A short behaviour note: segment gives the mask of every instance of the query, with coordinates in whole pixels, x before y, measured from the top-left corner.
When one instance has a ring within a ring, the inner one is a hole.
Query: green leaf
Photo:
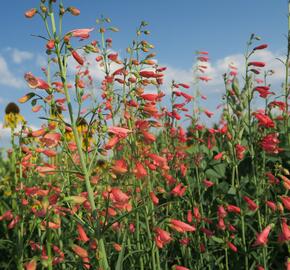
[[[237,192],[235,187],[232,186],[228,191],[227,193],[230,195],[236,195],[236,191]]]
[[[215,242],[220,243],[218,244],[223,244],[224,242],[225,241],[221,238],[214,236],[212,236],[211,239]]]
[[[207,169],[205,173],[208,178],[220,178],[223,176],[220,176],[220,174],[216,172],[216,171],[212,169]]]

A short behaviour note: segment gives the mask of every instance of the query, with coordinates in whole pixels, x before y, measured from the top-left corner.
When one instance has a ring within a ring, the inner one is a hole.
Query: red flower
[[[227,213],[224,207],[222,206],[218,206],[218,217],[221,218],[225,218],[227,215]]]
[[[85,39],[89,38],[90,35],[88,34],[95,29],[93,28],[89,28],[91,29],[76,29],[69,32],[69,34],[70,34],[74,37],[79,37],[83,39]]]
[[[247,196],[244,196],[243,198],[246,202],[247,203],[250,210],[254,211],[259,208],[257,204]]]
[[[25,265],[25,269],[28,270],[36,270],[37,266],[37,261],[34,259],[31,260],[27,263]]]
[[[172,241],[172,239],[170,233],[157,227],[154,231],[155,231],[156,235],[155,236],[155,242],[158,248],[163,248],[164,245],[170,243],[168,242]]]
[[[266,245],[268,241],[268,237],[271,230],[273,226],[273,224],[271,224],[267,226],[261,233],[257,235],[255,243],[254,242],[253,246],[261,246]]]
[[[141,77],[150,78],[159,78],[164,76],[162,75],[164,74],[156,73],[153,71],[140,71],[139,73]]]
[[[254,113],[254,116],[258,119],[259,123],[259,126],[262,126],[268,128],[274,128],[275,126],[275,124],[271,118],[265,114],[261,113]]]
[[[130,130],[125,128],[114,126],[110,127],[108,129],[109,134],[110,133],[112,133],[116,135],[121,138],[126,138],[130,132],[133,132]]]
[[[126,173],[128,170],[126,161],[123,159],[119,159],[121,160],[116,160],[114,166],[112,166],[112,169],[114,173],[121,174]]]
[[[208,82],[209,81],[213,79],[207,76],[199,76],[198,79],[202,81]]]
[[[235,252],[239,251],[238,250],[237,248],[233,243],[229,242],[227,244],[229,248]]]
[[[268,95],[273,94],[274,94],[273,92],[269,92],[270,87],[266,86],[258,86],[254,88],[254,92],[255,91],[259,92],[259,96],[263,98],[267,98]]]
[[[13,215],[11,210],[9,210],[7,211],[0,216],[0,221],[5,220],[12,220],[13,219]]]
[[[187,89],[191,87],[187,84],[181,83],[180,83],[177,85]]]
[[[275,212],[277,209],[277,207],[275,203],[271,201],[266,201],[266,205],[270,208],[271,208],[271,210]]]
[[[238,207],[234,205],[228,205],[227,207],[227,211],[230,212],[236,213],[239,214],[241,213],[241,209]]]
[[[204,179],[203,182],[204,185],[208,188],[214,185],[214,183],[213,182],[206,179]]]
[[[24,75],[24,78],[28,84],[29,87],[33,89],[39,88],[40,89],[48,90],[50,87],[48,83],[41,79],[36,77],[30,72],[29,72]]]
[[[286,218],[283,218],[282,221],[282,232],[283,240],[287,241],[290,240],[290,230],[288,225],[287,222]]]
[[[115,137],[110,138],[106,145],[103,147],[107,150],[112,149],[119,141],[121,139],[117,136],[113,136]]]
[[[174,268],[174,270],[191,270],[189,268],[182,266],[175,265]]]
[[[290,210],[290,197],[285,195],[283,196],[280,197],[280,198],[284,206],[287,210]]]
[[[196,231],[196,228],[193,226],[179,220],[173,219],[171,219],[170,222],[170,227],[175,230],[182,233],[187,232],[191,232]]]
[[[250,63],[249,61],[248,66],[263,67],[267,64],[263,62],[253,61],[251,62]]]
[[[246,147],[242,145],[238,144],[235,146],[235,147],[237,159],[240,160],[242,160],[244,157],[244,153],[246,149]]]
[[[85,231],[81,225],[79,224],[77,224],[77,228],[79,237],[79,240],[85,243],[86,242],[90,240],[87,235]]]
[[[157,94],[142,94],[141,97],[142,98],[147,101],[150,101],[155,102],[159,99],[159,95]]]
[[[75,244],[73,244],[72,247],[72,249],[79,257],[84,258],[88,258],[88,252],[83,248]]]
[[[147,176],[147,172],[143,165],[141,164],[143,163],[137,162],[135,166],[134,172],[137,179],[140,179],[146,176]]]
[[[84,60],[74,49],[71,53],[75,60],[81,65],[85,64],[84,63]]]
[[[209,111],[206,109],[205,108],[204,112],[207,116],[207,117],[211,118],[214,114],[214,113]]]
[[[210,57],[204,56],[199,56],[197,59],[202,62],[208,62],[209,58]]]
[[[267,44],[263,44],[258,46],[257,46],[253,49],[254,51],[257,50],[261,50],[266,48],[269,46]]]
[[[214,156],[214,160],[218,160],[222,158],[223,156],[223,152],[221,152],[219,153]]]
[[[154,205],[158,205],[159,201],[158,197],[157,197],[153,191],[152,190],[149,194],[152,201]]]
[[[49,40],[46,45],[46,47],[48,50],[52,50],[53,49],[55,45],[55,41],[53,40]]]
[[[184,194],[186,190],[186,186],[183,186],[182,182],[181,184],[180,182],[177,186],[172,189],[171,194],[174,194],[172,195],[182,197]]]
[[[282,151],[282,148],[279,148],[278,146],[280,142],[278,138],[278,134],[276,133],[272,133],[267,135],[262,139],[261,144],[262,149],[268,153],[275,154],[277,154]]]

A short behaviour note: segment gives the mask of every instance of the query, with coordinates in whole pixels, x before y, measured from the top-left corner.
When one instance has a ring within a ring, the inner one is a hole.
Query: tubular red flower
[[[196,231],[196,228],[193,226],[179,220],[173,219],[171,219],[170,222],[170,227],[175,230],[182,233],[188,232],[192,232]]]
[[[49,84],[43,80],[34,76],[31,72],[29,72],[24,75],[24,78],[28,84],[29,87],[35,89],[37,88],[47,90],[50,88]]]
[[[262,45],[257,46],[252,50],[256,51],[254,50],[260,50],[265,49],[269,46],[266,44],[260,44]]]
[[[170,233],[158,227],[154,229],[155,233],[155,241],[158,248],[163,248],[164,245],[167,244],[173,240],[171,237]]]
[[[248,65],[248,66],[263,67],[267,64],[266,63],[257,61],[251,61],[253,62],[249,62]]]
[[[157,197],[153,191],[152,190],[149,194],[152,201],[154,205],[158,205],[159,201],[158,197]]]
[[[88,258],[88,252],[83,248],[78,245],[74,244],[72,245],[72,249],[79,257],[84,258]]]
[[[173,194],[173,196],[177,196],[182,197],[184,194],[186,190],[186,186],[182,186],[184,185],[181,183],[180,183],[172,189],[171,194]]]
[[[261,246],[266,245],[268,241],[268,237],[271,230],[273,226],[272,224],[271,224],[267,226],[261,233],[257,235],[256,240],[253,245],[254,246]]]
[[[247,203],[250,210],[254,211],[258,209],[259,208],[257,204],[247,196],[244,196],[243,198],[246,202]]]
[[[183,266],[175,265],[173,269],[176,270],[191,270],[188,268]]]
[[[236,213],[239,214],[241,213],[241,209],[238,207],[234,205],[227,205],[227,211],[230,212]]]
[[[285,195],[284,196],[280,196],[280,198],[284,206],[287,210],[290,210],[290,197]]]
[[[84,60],[74,49],[71,53],[75,60],[81,65],[85,64],[84,63]]]
[[[259,123],[259,126],[262,126],[268,128],[274,128],[275,126],[275,124],[271,118],[265,114],[261,113],[258,113],[256,112],[252,114],[254,114],[254,115],[257,119]]]
[[[77,224],[77,228],[79,237],[79,240],[85,243],[90,240],[87,235],[85,231],[81,225],[79,224]]]
[[[267,135],[262,139],[261,144],[262,149],[268,153],[273,154],[277,154],[282,151],[282,148],[279,148],[278,146],[280,142],[278,138],[278,134],[276,133],[272,133]]]
[[[81,39],[86,39],[90,37],[89,33],[95,29],[93,28],[89,28],[85,29],[76,29],[69,32],[70,35],[71,33],[71,36],[76,37],[83,38]]]
[[[122,127],[113,126],[108,128],[108,132],[112,133],[116,135],[121,138],[125,138],[129,135],[128,134],[132,132],[133,131]]]
[[[238,250],[237,248],[233,243],[229,242],[227,244],[229,248],[235,252],[239,251]]]
[[[268,95],[273,94],[275,93],[273,92],[271,92],[269,91],[270,87],[266,86],[258,86],[254,88],[254,92],[255,91],[259,92],[259,96],[263,98],[267,98]]]
[[[140,179],[145,177],[146,175],[147,177],[147,172],[142,163],[138,162],[137,162],[135,166],[134,172],[137,179]]]
[[[244,157],[244,153],[246,149],[246,147],[242,145],[238,144],[237,143],[235,147],[236,155],[238,160],[242,160]]]

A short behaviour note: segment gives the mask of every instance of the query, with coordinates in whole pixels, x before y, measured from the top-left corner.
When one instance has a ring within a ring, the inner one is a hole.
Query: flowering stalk
[[[97,213],[96,205],[95,204],[93,191],[90,182],[90,175],[85,161],[85,157],[83,152],[82,145],[76,125],[76,123],[74,119],[72,106],[70,96],[68,90],[67,84],[66,67],[66,56],[62,56],[60,49],[60,45],[57,38],[57,35],[53,10],[52,9],[52,2],[50,2],[49,7],[49,15],[51,20],[52,30],[53,35],[56,41],[55,43],[56,53],[58,61],[59,69],[67,104],[74,138],[76,142],[78,152],[80,159],[81,167],[85,178],[85,182],[89,200],[93,216],[96,221],[98,220]],[[97,224],[97,234],[99,254],[100,262],[100,266],[105,270],[110,269],[108,263],[103,239],[100,230],[100,226],[101,225]]]

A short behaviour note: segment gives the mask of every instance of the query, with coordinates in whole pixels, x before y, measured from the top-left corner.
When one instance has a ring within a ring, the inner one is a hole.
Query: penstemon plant
[[[11,103],[6,107],[5,126],[11,129],[11,146],[6,159],[0,156],[0,191],[3,198],[0,202],[0,269],[103,269],[181,270],[196,269],[290,269],[289,246],[290,236],[289,221],[290,199],[288,192],[290,188],[289,169],[290,146],[289,139],[289,87],[288,83],[289,47],[285,62],[285,80],[281,96],[274,94],[268,81],[274,71],[268,70],[265,62],[256,60],[258,52],[267,49],[268,44],[259,44],[260,38],[254,34],[250,36],[245,54],[245,73],[241,74],[235,65],[231,64],[224,76],[225,91],[221,105],[222,111],[220,121],[212,127],[202,124],[203,117],[210,118],[215,114],[200,105],[207,98],[202,93],[202,86],[212,79],[207,75],[209,59],[208,51],[197,51],[192,84],[175,80],[168,86],[165,82],[166,67],[160,67],[155,59],[154,46],[145,39],[150,33],[146,22],[142,21],[136,32],[136,37],[122,57],[112,49],[113,41],[110,35],[118,31],[109,18],[101,17],[93,28],[77,29],[63,32],[64,16],[80,16],[80,10],[56,0],[41,0],[39,7],[28,10],[24,15],[29,19],[40,16],[47,34],[39,37],[44,41],[48,65],[42,68],[43,75],[39,77],[29,72],[23,76],[31,91],[19,99],[19,103],[31,102],[32,112],[41,114],[42,126],[35,130],[26,123],[17,104]],[[264,109],[255,109],[252,103],[256,100],[263,104]]]

